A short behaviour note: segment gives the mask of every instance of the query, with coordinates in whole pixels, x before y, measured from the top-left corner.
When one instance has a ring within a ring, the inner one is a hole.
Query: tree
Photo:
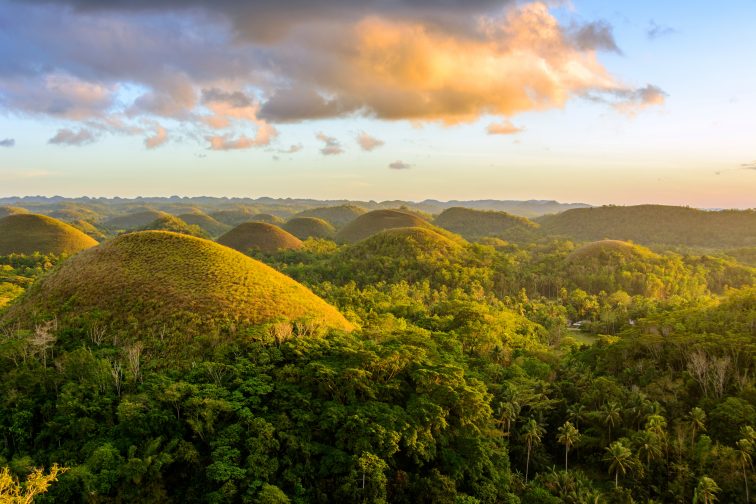
[[[742,438],[736,444],[736,451],[737,457],[741,464],[743,472],[746,496],[746,503],[750,502],[749,498],[748,475],[747,468],[753,470],[752,455],[754,448],[753,444],[749,438]]]
[[[603,423],[608,427],[608,439],[611,444],[612,437],[612,428],[617,426],[621,421],[621,411],[619,406],[616,402],[610,401],[603,405],[600,412]]]
[[[537,446],[542,442],[542,437],[545,433],[545,429],[538,424],[535,419],[531,418],[523,427],[521,438],[527,445],[526,476],[526,482],[528,481],[529,469],[529,464],[533,447]]]
[[[604,449],[608,451],[603,460],[604,460],[610,463],[609,472],[615,474],[615,489],[618,485],[619,474],[625,475],[634,465],[634,460],[631,450],[620,440],[612,443]]]
[[[691,434],[691,443],[694,443],[697,432],[706,432],[706,428],[705,424],[706,420],[706,414],[704,410],[698,407],[694,407],[688,414],[688,423],[690,428]]]
[[[567,421],[558,430],[557,441],[565,446],[565,471],[568,471],[568,455],[569,449],[577,443],[580,439],[580,434],[577,428],[573,426],[571,422]]]
[[[700,480],[695,490],[693,502],[696,504],[700,503],[705,504],[710,504],[717,501],[716,493],[721,490],[715,481],[707,476],[703,476]]]
[[[51,468],[49,474],[45,475],[43,469],[39,468],[34,469],[27,477],[23,484],[10,474],[10,470],[4,466],[0,471],[0,503],[7,504],[31,504],[36,496],[43,493],[46,493],[51,483],[56,481],[59,476],[69,469],[54,464]]]

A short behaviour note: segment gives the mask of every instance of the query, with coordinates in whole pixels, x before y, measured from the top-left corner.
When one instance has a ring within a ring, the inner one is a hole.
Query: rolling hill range
[[[431,229],[441,234],[450,238],[459,240],[460,238],[447,231],[433,225],[429,222],[416,214],[404,212],[399,210],[375,210],[361,215],[357,218],[348,224],[335,235],[335,241],[342,243],[355,243],[377,233],[388,229],[399,228],[417,227]]]
[[[29,213],[29,211],[25,209],[20,207],[8,206],[0,206],[0,218],[6,217],[12,215]]]
[[[486,237],[493,237],[513,241],[523,241],[529,239],[533,239],[539,226],[535,223],[525,218],[512,215],[505,212],[480,210],[458,207],[454,207],[445,210],[433,220],[433,224],[460,235],[469,240],[476,240]]]
[[[313,217],[322,219],[330,223],[336,228],[340,228],[352,221],[368,211],[361,207],[353,205],[340,205],[338,206],[314,208],[300,212],[293,217]]]
[[[197,329],[217,329],[234,324],[253,325],[283,319],[293,320],[307,318],[315,320],[327,327],[349,330],[353,327],[338,311],[300,284],[258,261],[208,240],[162,231],[145,231],[124,234],[67,260],[33,285],[22,299],[5,313],[3,322],[31,323],[38,315],[56,316],[61,322],[95,320],[107,323],[116,328],[145,330],[163,327],[175,328],[177,335]]]
[[[560,214],[542,217],[536,220],[540,223],[543,232],[550,235],[564,236],[579,241],[591,241],[607,239],[626,240],[648,245],[677,245],[716,248],[756,246],[756,210],[744,210],[706,211],[685,207],[654,205],[641,205],[639,206],[609,206],[569,210]]]
[[[237,226],[220,237],[216,242],[242,252],[246,252],[251,249],[259,250],[264,253],[272,253],[280,250],[297,249],[302,247],[302,241],[283,229],[275,225],[262,222],[246,222]]]
[[[6,255],[14,253],[31,254],[38,252],[45,254],[72,254],[97,245],[95,240],[74,227],[61,221],[46,216],[34,214],[15,214],[0,219],[0,255]]]
[[[282,227],[291,234],[302,240],[312,237],[317,238],[333,238],[336,232],[334,226],[322,219],[314,217],[296,217],[286,222]]]

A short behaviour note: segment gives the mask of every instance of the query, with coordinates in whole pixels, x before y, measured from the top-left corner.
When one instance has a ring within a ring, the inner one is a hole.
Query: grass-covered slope
[[[11,215],[22,214],[26,214],[30,212],[25,209],[20,207],[8,206],[0,206],[0,219]]]
[[[336,232],[334,226],[322,219],[314,217],[297,217],[286,222],[282,227],[291,234],[302,240],[312,237],[317,238],[333,238]]]
[[[187,213],[179,215],[180,220],[181,219],[189,225],[198,226],[213,237],[217,237],[228,231],[232,227],[223,223],[204,213],[198,212],[194,212],[192,213]]]
[[[275,225],[262,222],[247,222],[239,225],[218,238],[218,243],[237,250],[243,252],[253,249],[266,253],[272,253],[280,250],[297,249],[301,247],[303,242],[288,232]]]
[[[434,226],[420,216],[413,214],[397,210],[374,210],[358,217],[347,225],[336,234],[335,240],[342,243],[355,243],[382,231],[389,229],[398,228],[417,227],[431,229],[444,234],[449,233]]]
[[[324,207],[309,209],[298,213],[294,217],[313,217],[322,219],[332,224],[337,228],[341,228],[361,215],[368,211],[361,207],[353,205],[338,205],[340,206]]]
[[[239,208],[225,209],[210,213],[209,216],[224,224],[231,226],[235,226],[244,222],[250,221],[254,215],[258,213],[254,208],[240,207]]]
[[[168,231],[203,238],[210,238],[209,234],[198,226],[189,224],[178,217],[171,215],[164,215],[139,230],[146,231],[152,230],[155,231]]]
[[[34,214],[15,214],[0,219],[0,255],[7,255],[12,253],[31,254],[38,252],[45,254],[72,254],[97,245],[95,240],[72,226],[61,221],[46,216]]]
[[[694,246],[716,248],[755,246],[756,242],[756,210],[740,210],[706,211],[685,207],[654,205],[642,205],[638,206],[610,206],[569,210],[560,214],[539,218],[538,221],[547,234],[564,236],[581,241],[590,241],[606,239],[630,240],[639,243],[651,245],[658,244]]]
[[[258,261],[208,240],[162,231],[146,231],[124,234],[67,260],[32,286],[26,295],[5,314],[3,322],[27,322],[35,319],[35,315],[56,316],[61,320],[95,318],[116,327],[123,326],[144,330],[166,326],[190,333],[193,329],[223,327],[232,324],[258,324],[282,318],[292,320],[304,318],[314,319],[329,327],[351,329],[350,325],[338,311],[300,284]]]
[[[284,219],[275,215],[263,213],[253,215],[249,220],[251,221],[267,223],[269,224],[280,225],[284,223]]]
[[[453,207],[445,210],[434,219],[433,223],[438,226],[460,235],[467,239],[475,240],[487,237],[494,237],[507,240],[519,241],[533,236],[538,225],[526,218],[516,216],[500,211],[490,211],[478,210],[460,207]]]
[[[165,212],[154,210],[146,210],[117,217],[110,219],[103,224],[105,228],[112,230],[134,230],[143,228],[149,225],[153,222],[159,219],[171,215]]]
[[[607,263],[618,257],[626,258],[647,259],[651,260],[660,258],[659,256],[646,248],[632,243],[618,240],[602,240],[589,243],[577,248],[567,256],[567,262],[576,262],[597,261],[601,263]]]

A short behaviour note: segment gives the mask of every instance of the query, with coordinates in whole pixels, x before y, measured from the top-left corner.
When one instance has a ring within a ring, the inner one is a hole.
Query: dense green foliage
[[[572,209],[556,215],[546,216],[537,219],[546,234],[559,235],[582,241],[589,241],[607,239],[629,240],[648,245],[662,244],[667,245],[681,245],[718,248],[756,245],[756,210],[739,210],[707,211],[684,207],[653,205],[641,205],[637,206],[607,206],[595,208]]]
[[[8,216],[0,219],[0,255],[19,254],[32,254],[36,252],[44,254],[71,254],[98,245],[94,239],[70,225],[47,216],[21,213]]]
[[[217,239],[218,243],[242,252],[246,252],[250,250],[255,250],[266,253],[271,253],[281,250],[296,249],[302,246],[302,241],[287,231],[275,225],[262,222],[247,222],[240,224]]]
[[[756,270],[726,257],[653,251],[631,243],[614,241],[575,244],[566,240],[472,243],[427,225],[376,230],[352,245],[310,238],[297,249],[252,253],[338,308],[358,329],[324,331],[297,317],[269,318],[252,327],[202,330],[172,310],[201,314],[231,298],[227,307],[249,302],[282,314],[302,301],[263,298],[271,283],[291,281],[251,259],[207,241],[168,233],[131,233],[62,261],[41,256],[0,258],[0,281],[28,291],[4,311],[0,342],[0,463],[22,479],[33,467],[62,465],[70,468],[38,502],[162,502],[559,503],[704,502],[747,503],[756,485],[752,462],[756,449]],[[145,315],[156,324],[143,332]],[[29,278],[42,276],[31,288]]]

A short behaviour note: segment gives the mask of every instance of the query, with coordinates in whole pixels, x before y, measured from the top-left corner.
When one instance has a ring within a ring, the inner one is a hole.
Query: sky
[[[594,204],[669,204],[711,208],[756,208],[756,68],[754,64],[756,0],[718,2],[447,0],[253,0],[246,2],[227,0],[0,0],[0,196],[44,195],[121,197],[172,195],[306,197],[324,199],[546,199]]]

